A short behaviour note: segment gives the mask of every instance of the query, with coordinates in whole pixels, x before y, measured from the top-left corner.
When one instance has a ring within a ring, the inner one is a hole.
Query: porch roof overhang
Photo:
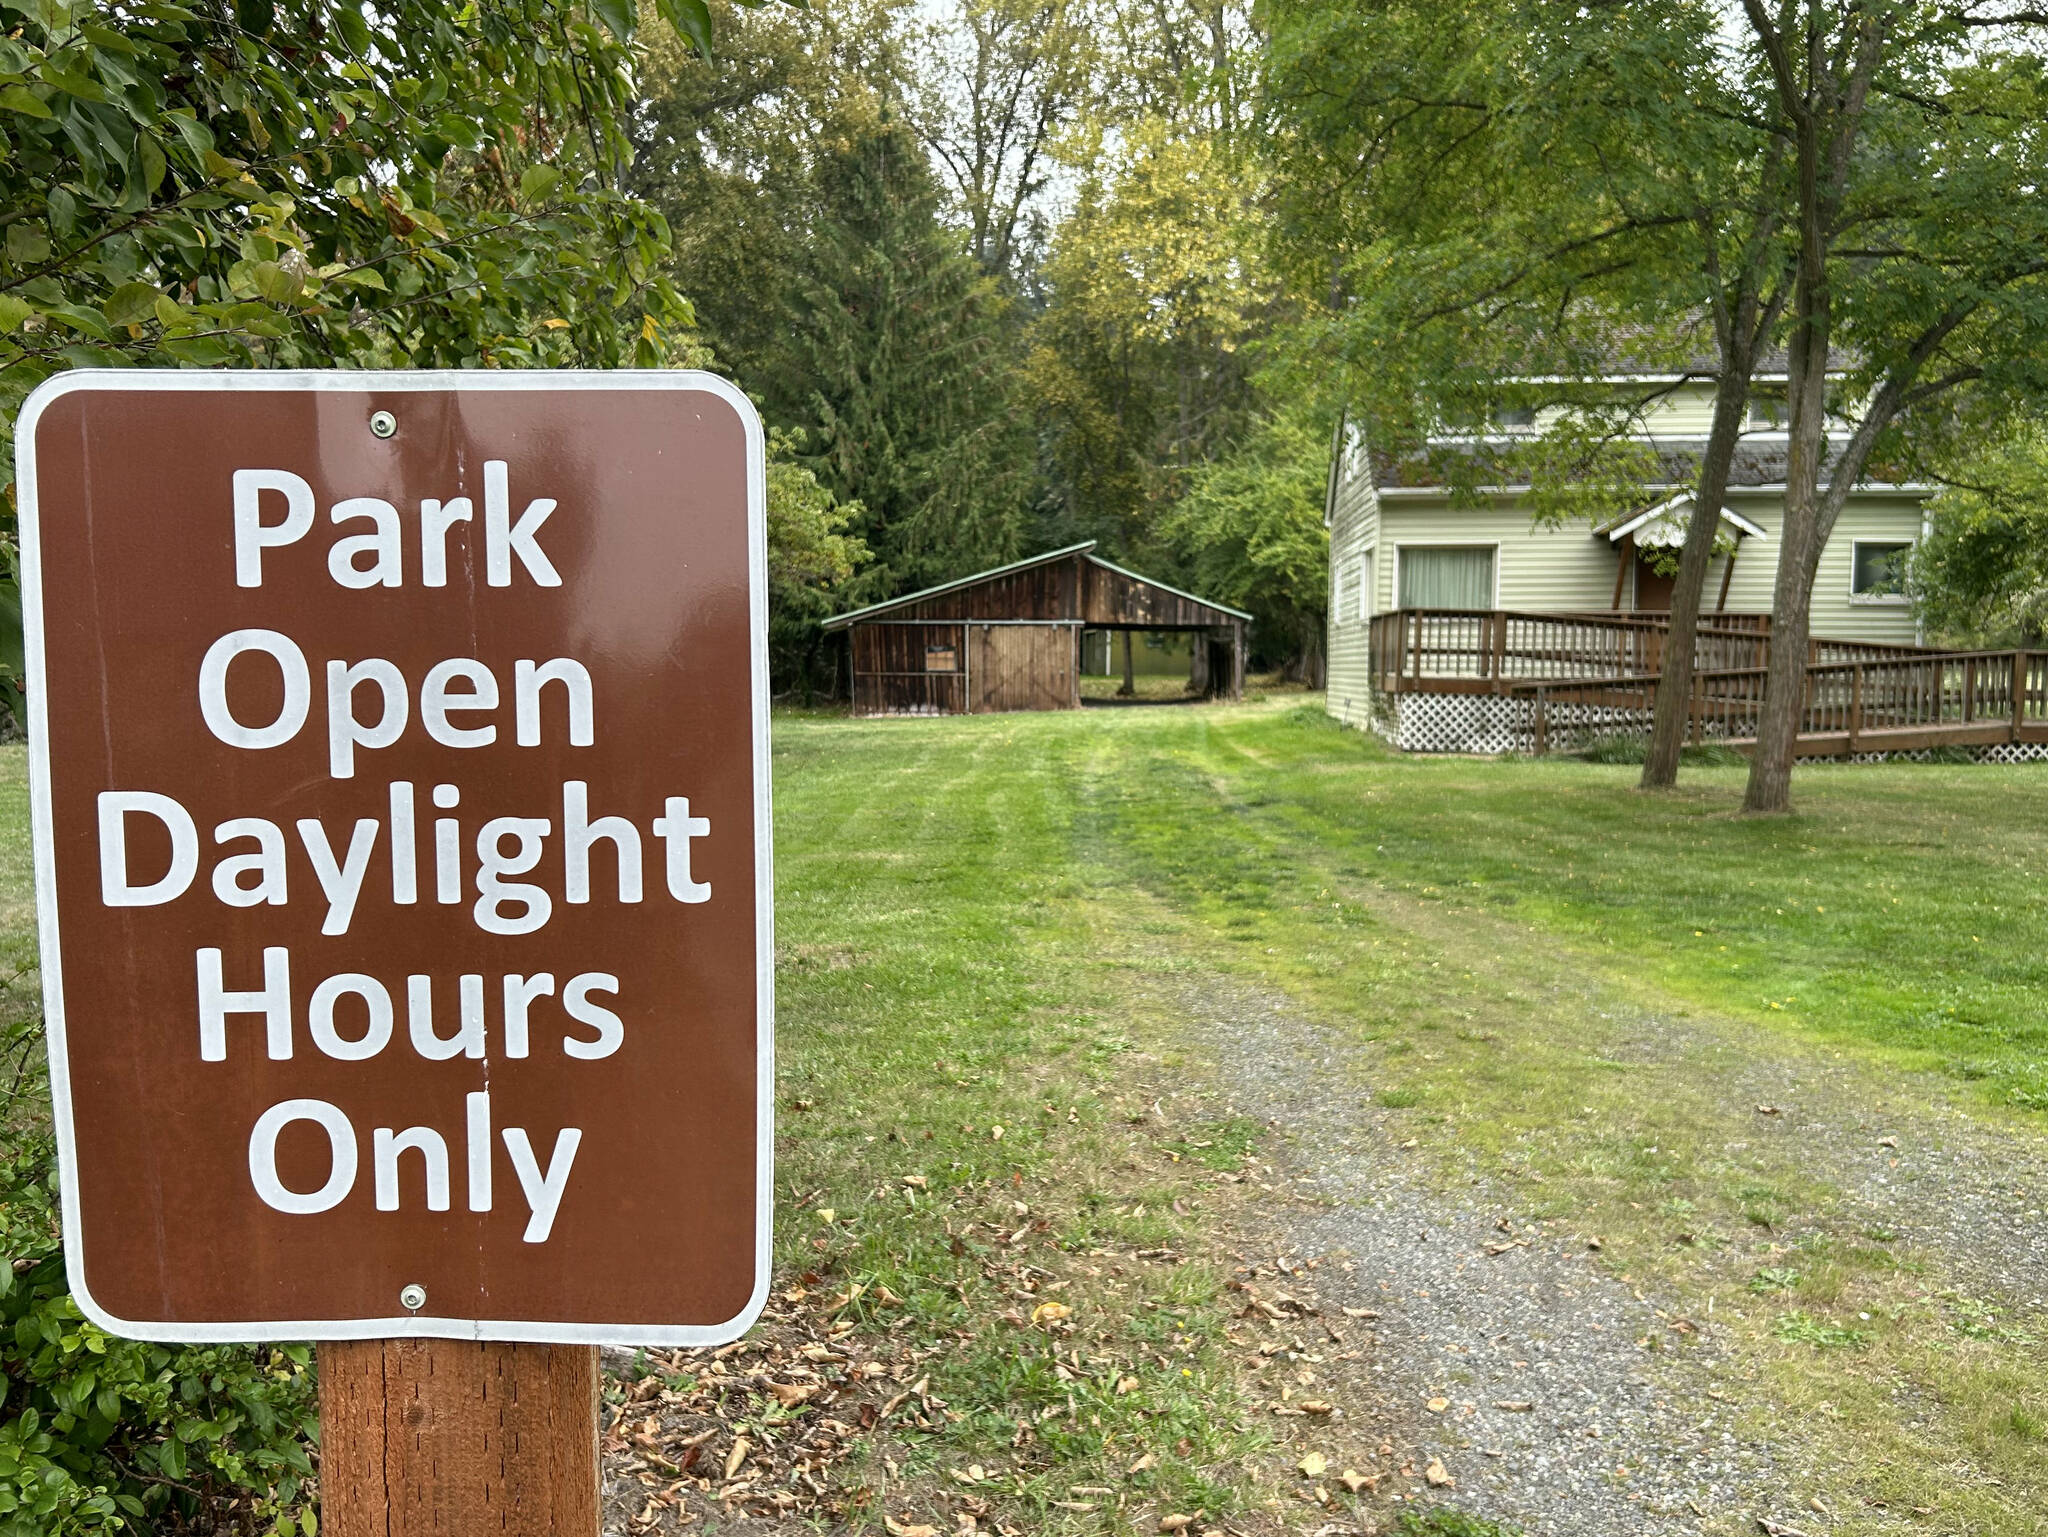
[[[1595,527],[1594,532],[1615,544],[1631,538],[1636,546],[1665,548],[1683,545],[1686,535],[1686,517],[1695,503],[1692,495],[1683,493],[1644,509],[1617,517]],[[1721,530],[1736,539],[1749,538],[1762,539],[1768,536],[1761,526],[1724,506],[1720,514]]]

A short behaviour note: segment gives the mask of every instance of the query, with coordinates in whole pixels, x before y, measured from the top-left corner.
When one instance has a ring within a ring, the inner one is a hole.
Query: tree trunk
[[[1789,422],[1785,505],[1779,545],[1766,689],[1744,800],[1745,813],[1774,814],[1790,812],[1790,779],[1805,693],[1811,590],[1826,529],[1819,487],[1827,453],[1826,374],[1831,342],[1831,302],[1827,266],[1827,239],[1821,202],[1819,129],[1810,113],[1799,122],[1798,162],[1800,237],[1787,353]]]
[[[1118,692],[1118,697],[1135,697],[1135,684],[1132,639],[1132,632],[1126,629],[1120,632],[1122,656],[1122,682]]]
[[[1724,353],[1712,427],[1699,472],[1694,503],[1672,596],[1669,624],[1655,702],[1651,740],[1639,786],[1645,789],[1674,787],[1688,725],[1696,658],[1696,634],[1705,580],[1718,532],[1727,486],[1747,407],[1754,348],[1740,343]],[[1737,317],[1736,327],[1747,336],[1753,323],[1748,312]]]
[[[1809,537],[1791,535],[1792,514],[1788,505],[1787,535],[1782,544],[1774,591],[1773,618],[1769,638],[1766,688],[1743,806],[1745,812],[1769,815],[1790,811],[1790,781],[1806,692],[1813,569],[1817,563]]]

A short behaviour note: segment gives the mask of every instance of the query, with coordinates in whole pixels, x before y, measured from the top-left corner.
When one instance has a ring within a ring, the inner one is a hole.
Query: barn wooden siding
[[[883,623],[857,626],[851,632],[853,659],[853,702],[855,713],[953,714],[966,712],[966,627],[961,624]]]
[[[1082,545],[838,617],[825,626],[850,633],[853,705],[856,714],[941,714],[1079,708],[1080,634],[1085,629],[1195,631],[1202,635],[1214,693],[1241,696],[1246,615],[1111,566]]]

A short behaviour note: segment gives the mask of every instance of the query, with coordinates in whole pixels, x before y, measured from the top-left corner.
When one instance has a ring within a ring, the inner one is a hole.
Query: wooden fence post
[[[423,1339],[331,1342],[319,1345],[321,1533],[329,1537],[597,1537],[600,1521],[598,1438],[598,1351],[593,1347]]]
[[[1535,756],[1544,756],[1547,750],[1547,691],[1540,686],[1536,691],[1535,699],[1533,729]]]
[[[1496,694],[1503,693],[1505,689],[1503,674],[1507,626],[1507,614],[1496,609],[1491,616],[1492,631],[1491,668]]]
[[[2013,654],[2011,694],[2011,740],[2018,741],[2024,723],[2027,685],[2027,653],[2023,650],[2015,650]]]
[[[1854,667],[1852,674],[1852,694],[1848,726],[1848,747],[1851,754],[1856,751],[1863,724],[1864,698],[1864,667],[1860,663]]]

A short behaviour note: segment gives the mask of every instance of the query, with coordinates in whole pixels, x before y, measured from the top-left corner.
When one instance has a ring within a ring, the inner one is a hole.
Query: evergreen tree
[[[1034,447],[1014,393],[1017,333],[1006,298],[941,218],[941,195],[922,148],[906,125],[886,110],[820,150],[812,173],[810,235],[779,298],[777,337],[767,355],[737,360],[772,419],[806,428],[812,452],[806,461],[835,495],[862,503],[863,515],[853,528],[876,557],[865,584],[876,592],[907,590],[1014,559],[1020,548]]]

